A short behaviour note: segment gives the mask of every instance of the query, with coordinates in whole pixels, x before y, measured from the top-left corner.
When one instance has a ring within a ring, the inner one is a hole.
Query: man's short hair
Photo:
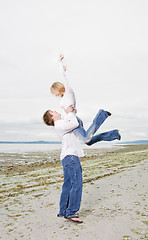
[[[50,126],[54,126],[54,122],[52,118],[52,115],[50,114],[50,110],[48,110],[44,113],[43,118],[43,120],[46,125]]]

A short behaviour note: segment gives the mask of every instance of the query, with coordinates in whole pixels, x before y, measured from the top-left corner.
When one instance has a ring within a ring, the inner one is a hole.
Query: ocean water
[[[46,151],[50,151],[58,149],[61,149],[61,144],[0,144],[0,153],[18,153],[31,152],[44,151],[42,152]]]
[[[61,149],[61,144],[0,144],[0,153],[21,153],[28,152],[49,151]],[[82,144],[83,149],[92,149],[105,148],[109,148],[116,144],[114,143],[97,143],[92,146],[88,146],[84,144]]]

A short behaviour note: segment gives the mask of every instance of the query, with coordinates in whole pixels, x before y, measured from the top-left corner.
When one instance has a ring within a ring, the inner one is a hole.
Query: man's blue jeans
[[[62,187],[62,191],[60,201],[60,207],[59,216],[65,216],[67,217],[74,216],[76,212],[80,209],[81,200],[82,192],[82,168],[78,157],[73,155],[67,155],[62,161],[64,176],[64,182]]]
[[[83,127],[83,123],[77,116],[77,119],[79,123],[79,127],[73,130],[73,133],[80,138],[83,142],[87,142],[94,134],[99,128],[108,117],[108,116],[107,112],[102,109],[101,108],[95,117],[92,124],[91,125],[86,132],[84,128]]]

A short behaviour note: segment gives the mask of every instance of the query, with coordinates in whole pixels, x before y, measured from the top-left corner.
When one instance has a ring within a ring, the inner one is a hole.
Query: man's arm
[[[65,120],[68,120],[68,115],[69,113],[74,111],[74,109],[73,105],[69,105],[71,106],[67,107],[67,109],[63,109],[61,113],[61,118]]]
[[[63,117],[62,115],[63,119],[60,121],[56,121],[55,124],[56,129],[61,135],[65,135],[66,133],[71,132],[71,131],[79,126],[79,124],[76,117],[75,116],[72,112],[73,112],[74,108],[72,105],[68,107],[65,111],[65,113]]]
[[[55,122],[55,127],[57,131],[60,135],[65,135],[65,134],[70,132],[79,126],[79,124],[74,114],[73,113],[69,113],[68,115],[67,113],[67,118],[66,120],[64,119]]]

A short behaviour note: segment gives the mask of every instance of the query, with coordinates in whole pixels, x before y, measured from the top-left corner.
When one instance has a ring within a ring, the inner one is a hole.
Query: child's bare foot
[[[107,116],[111,116],[111,113],[108,111],[105,112],[109,115]]]
[[[121,140],[121,134],[119,132],[119,140]]]

